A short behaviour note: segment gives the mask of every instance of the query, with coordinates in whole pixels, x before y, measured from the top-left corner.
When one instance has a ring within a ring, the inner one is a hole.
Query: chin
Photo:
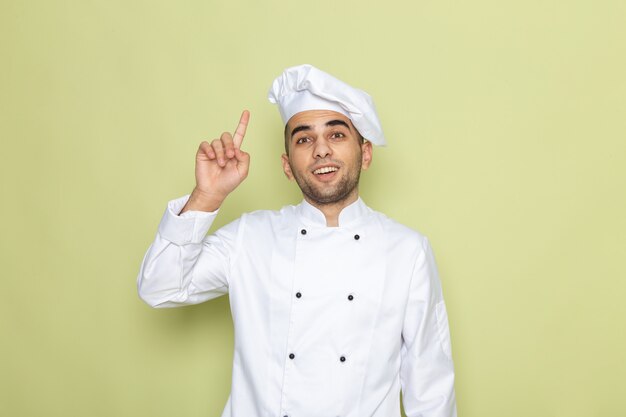
[[[304,193],[312,200],[319,204],[324,205],[339,203],[347,199],[351,195],[353,190],[349,190],[351,191],[346,193],[338,192],[341,190],[333,190],[333,192],[326,193],[312,192]]]

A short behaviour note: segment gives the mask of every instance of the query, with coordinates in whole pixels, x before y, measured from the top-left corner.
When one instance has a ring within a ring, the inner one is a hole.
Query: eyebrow
[[[350,128],[348,124],[344,121],[343,120],[335,119],[336,120],[331,120],[325,123],[325,126],[337,126],[339,125],[344,126],[350,130]],[[301,125],[294,128],[291,133],[291,137],[293,138],[293,136],[297,133],[303,131],[310,130],[312,129],[310,125]]]
[[[309,125],[300,125],[296,127],[295,127],[291,133],[291,137],[293,138],[293,136],[297,133],[301,131],[311,130],[311,126]]]
[[[327,122],[325,125],[328,126],[335,126],[340,125],[344,126],[350,130],[350,128],[348,124],[345,121],[336,119],[337,120],[332,120]]]

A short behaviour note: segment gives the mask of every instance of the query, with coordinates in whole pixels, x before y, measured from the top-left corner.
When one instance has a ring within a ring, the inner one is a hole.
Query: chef
[[[245,110],[233,135],[224,132],[218,139],[200,144],[196,157],[196,185],[191,194],[168,202],[155,239],[146,253],[138,277],[138,293],[151,307],[174,307],[200,303],[228,293],[234,325],[235,343],[231,392],[221,417],[400,417],[400,391],[407,417],[456,417],[453,364],[447,315],[433,252],[426,237],[369,208],[358,195],[359,174],[372,163],[372,145],[385,145],[385,140],[371,96],[308,64],[286,69],[272,84],[268,99],[277,105],[284,123],[285,154],[281,156],[284,174],[299,185],[304,198],[298,205],[249,213],[206,236],[224,200],[247,176],[250,157],[241,147],[250,116]]]

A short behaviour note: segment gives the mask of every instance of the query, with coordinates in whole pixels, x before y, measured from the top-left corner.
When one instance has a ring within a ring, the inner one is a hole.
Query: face
[[[298,113],[289,120],[286,127],[286,137],[289,154],[282,154],[283,169],[287,177],[296,181],[306,199],[314,205],[326,205],[356,200],[358,193],[358,185],[361,169],[367,169],[371,163],[372,151],[371,142],[362,143],[359,135],[349,118],[338,112],[323,110],[312,110]]]

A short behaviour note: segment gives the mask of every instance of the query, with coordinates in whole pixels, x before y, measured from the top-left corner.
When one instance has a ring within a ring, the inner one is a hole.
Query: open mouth
[[[339,169],[339,167],[333,166],[324,166],[326,167],[321,167],[314,170],[312,172],[318,180],[323,181],[329,181],[333,179]]]
[[[339,168],[330,166],[331,167],[325,167],[319,168],[313,171],[314,174],[317,175],[321,175],[330,173],[338,171],[338,169]]]

